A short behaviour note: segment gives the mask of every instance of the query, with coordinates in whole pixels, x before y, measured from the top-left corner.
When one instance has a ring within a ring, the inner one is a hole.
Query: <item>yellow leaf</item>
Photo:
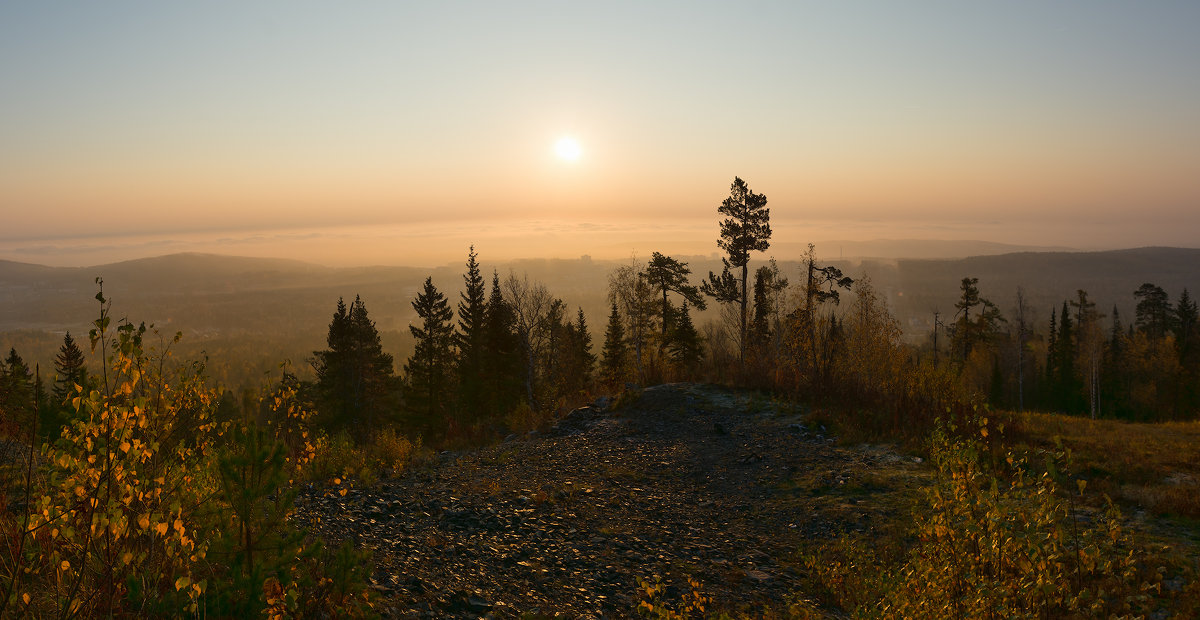
[[[150,521],[147,515],[142,515],[138,521],[139,526],[144,529],[148,530],[150,526]]]
[[[191,581],[188,576],[182,576],[176,580],[175,585],[177,591],[190,585]]]
[[[70,564],[67,560],[63,560],[60,566],[61,570],[65,572],[66,571],[70,569]]]
[[[342,481],[341,480],[340,478],[334,478],[333,483],[336,485],[340,485]]]
[[[169,528],[168,524],[166,522],[162,522],[155,526],[156,531],[161,535],[165,535]]]
[[[124,441],[120,444],[120,448],[124,453],[128,453],[131,447],[131,445],[128,441]]]
[[[22,597],[23,600],[26,605],[30,605],[31,597],[29,593],[24,593]]]
[[[346,496],[347,494],[347,489],[341,489],[340,491],[340,495],[342,496]]]
[[[123,563],[127,565],[131,563],[133,556],[132,552],[126,552],[122,557]]]

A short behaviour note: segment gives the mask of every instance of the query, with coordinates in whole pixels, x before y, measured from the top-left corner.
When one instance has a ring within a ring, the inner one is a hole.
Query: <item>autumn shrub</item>
[[[169,348],[180,335],[147,352],[146,339],[156,333],[124,320],[113,329],[103,293],[96,295],[102,307],[90,340],[106,362],[94,390],[77,390],[69,399],[78,419],[41,452],[42,465],[22,514],[1,520],[7,555],[0,568],[0,617],[202,616],[223,610],[239,615],[226,601],[249,599],[263,602],[263,611],[281,607],[269,599],[271,585],[336,582],[330,574],[295,572],[332,568],[330,562],[316,562],[318,546],[284,533],[289,506],[286,493],[287,449],[273,436],[240,430],[214,420],[218,392],[205,386],[201,364],[171,364]],[[359,592],[356,598],[311,605],[339,616],[369,609],[360,573],[341,571],[343,589]],[[287,565],[290,576],[270,575],[260,580],[246,580],[244,567],[257,565],[272,552],[278,565]],[[292,609],[302,609],[305,593],[299,590]],[[281,547],[270,541],[300,540]]]
[[[504,425],[515,433],[524,433],[532,430],[536,430],[544,421],[544,416],[532,408],[525,402],[521,402],[504,416]]]
[[[423,443],[421,439],[411,440],[399,432],[395,428],[387,427],[380,430],[370,437],[370,442],[367,447],[369,460],[382,471],[386,471],[397,474],[407,469],[414,460],[421,458],[424,454]]]
[[[308,481],[323,481],[338,477],[357,477],[364,475],[371,479],[375,474],[370,468],[364,451],[360,449],[348,432],[342,431],[331,436],[319,434],[314,444],[314,456],[306,471]]]
[[[667,587],[661,577],[656,575],[652,579],[639,579],[639,603],[636,610],[640,615],[661,620],[685,620],[691,618],[704,618],[707,606],[711,606],[712,598],[703,594],[700,582],[692,577],[688,578],[688,590],[682,594],[677,602],[666,597]]]
[[[915,510],[912,540],[890,539],[865,546],[847,542],[830,543],[807,555],[810,574],[805,609],[831,608],[870,617],[907,618],[1109,617],[1149,614],[1162,604],[1163,577],[1172,570],[1186,580],[1195,579],[1179,562],[1171,559],[1165,549],[1144,543],[1125,530],[1119,510],[1109,502],[1099,511],[1081,509],[1086,484],[1069,476],[1070,453],[1060,450],[1046,452],[1041,466],[1008,452],[996,459],[983,440],[989,432],[986,418],[977,419],[967,434],[947,423],[933,433],[929,452],[937,475]]]

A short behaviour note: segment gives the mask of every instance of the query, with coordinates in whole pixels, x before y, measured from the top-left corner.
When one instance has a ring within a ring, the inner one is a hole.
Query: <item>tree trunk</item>
[[[748,297],[747,292],[748,264],[742,264],[740,300],[741,305],[740,310],[740,328],[739,351],[739,364],[744,369],[744,356],[746,347],[747,331],[747,305]]]

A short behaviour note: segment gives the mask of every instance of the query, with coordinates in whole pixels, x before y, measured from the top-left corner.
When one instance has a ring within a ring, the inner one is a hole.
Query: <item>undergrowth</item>
[[[994,455],[985,442],[989,434],[988,418],[982,417],[966,428],[945,424],[933,433],[928,447],[936,478],[914,510],[913,528],[907,537],[881,540],[843,539],[815,547],[805,552],[806,582],[793,604],[792,615],[802,617],[833,613],[885,618],[968,618],[1145,616],[1168,609],[1189,618],[1198,608],[1195,568],[1163,547],[1145,542],[1126,529],[1119,509],[1107,500],[1101,510],[1083,509],[1086,482],[1070,476],[1071,454],[1060,448],[1043,452],[1041,464],[1010,452]],[[1193,583],[1184,588],[1163,588],[1168,575],[1177,583]]]
[[[315,453],[304,421],[310,416],[292,400],[285,386],[267,399],[289,414],[271,430],[215,418],[219,393],[205,385],[202,364],[169,365],[170,347],[179,337],[147,347],[148,328],[123,321],[113,329],[102,289],[90,342],[106,362],[96,390],[77,386],[69,400],[77,418],[54,443],[42,446],[38,475],[30,470],[15,511],[0,503],[0,617],[299,617],[372,615],[372,603],[362,567],[370,564],[350,548],[330,551],[286,522],[293,505],[287,482],[304,473]]]

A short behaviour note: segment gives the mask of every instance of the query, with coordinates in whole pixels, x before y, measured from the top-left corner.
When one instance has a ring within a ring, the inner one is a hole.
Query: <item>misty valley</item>
[[[331,268],[290,261],[183,254],[82,269],[0,262],[3,382],[0,386],[0,616],[425,617],[999,617],[1188,616],[1200,610],[1196,570],[1200,515],[1200,329],[1190,287],[1200,281],[1200,250],[1157,248],[1103,252],[1024,252],[955,259],[824,259],[816,247],[774,258],[766,199],[737,178],[720,209],[720,256],[519,261],[492,266],[471,246],[462,266]]]

